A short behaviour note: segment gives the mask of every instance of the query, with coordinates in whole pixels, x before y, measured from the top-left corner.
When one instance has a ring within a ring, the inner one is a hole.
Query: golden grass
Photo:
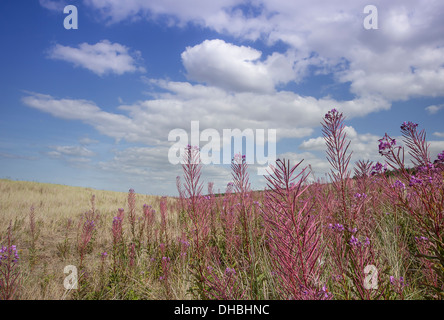
[[[21,271],[23,275],[23,279],[19,299],[60,299],[65,297],[66,293],[62,282],[66,276],[63,272],[64,267],[69,264],[78,265],[78,255],[76,250],[79,222],[83,214],[91,209],[91,197],[95,194],[95,208],[100,217],[97,223],[97,232],[93,252],[87,255],[85,262],[92,266],[100,265],[100,253],[110,249],[112,220],[120,207],[128,211],[127,197],[129,193],[98,190],[87,188],[23,181],[15,181],[0,179],[0,244],[4,244],[8,226],[10,222],[13,230],[13,240],[19,250]],[[136,194],[136,207],[138,215],[141,215],[143,204],[151,205],[158,213],[161,196]],[[30,206],[35,207],[35,218],[38,235],[36,246],[35,262],[31,264]],[[66,238],[66,227],[68,219],[72,219],[72,225],[68,232],[68,236],[70,248],[68,253],[63,257],[58,247]],[[175,225],[177,214],[169,215],[169,221]],[[173,207],[174,199],[169,197],[168,203],[171,212]]]

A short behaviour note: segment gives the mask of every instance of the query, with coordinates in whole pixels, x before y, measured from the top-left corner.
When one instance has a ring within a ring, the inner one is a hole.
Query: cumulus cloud
[[[117,108],[128,115],[103,110],[93,102],[79,99],[58,99],[51,96],[37,93],[31,93],[22,99],[24,104],[62,119],[79,120],[92,126],[102,134],[113,138],[119,141],[123,139],[129,142],[141,142],[149,145],[158,144],[168,144],[168,133],[173,129],[179,128],[190,132],[191,121],[199,121],[201,131],[208,128],[213,128],[222,133],[222,129],[277,129],[277,140],[284,138],[300,138],[311,134],[314,127],[319,125],[321,115],[334,106],[340,109],[350,118],[363,116],[373,111],[386,109],[391,106],[384,100],[366,98],[347,101],[338,101],[328,97],[319,99],[311,97],[304,97],[292,92],[284,91],[269,93],[258,93],[248,92],[230,93],[218,88],[199,85],[193,85],[187,82],[175,82],[154,79],[152,83],[163,89],[166,93],[157,93],[153,99],[142,101],[129,105],[122,105]]]
[[[183,56],[190,78],[231,89],[229,79],[235,82],[241,90],[271,91],[276,83],[297,80],[309,75],[306,71],[308,66],[321,69],[324,74],[333,74],[337,82],[349,84],[351,92],[359,97],[375,95],[389,101],[403,100],[418,96],[442,96],[444,84],[444,21],[442,17],[444,1],[432,0],[424,4],[414,0],[372,1],[378,10],[379,29],[367,31],[363,26],[365,15],[362,10],[369,3],[365,0],[344,0],[327,2],[272,0],[264,0],[259,3],[247,1],[218,1],[192,0],[176,2],[159,0],[149,1],[126,0],[125,4],[117,0],[85,0],[89,6],[99,11],[104,19],[116,22],[137,17],[152,19],[169,16],[173,24],[181,26],[192,23],[244,40],[262,41],[268,45],[283,43],[289,47],[288,54],[276,53],[278,73],[271,72],[273,54],[261,61],[261,53],[253,48],[222,45],[215,41],[206,42],[186,50]],[[205,66],[211,68],[216,74],[225,75],[227,79],[217,79],[204,70]],[[222,70],[225,61],[224,53],[233,58],[233,64]],[[198,56],[202,58],[202,68],[197,64]],[[254,75],[263,79],[261,83],[257,81]],[[205,56],[206,51],[215,56]]]
[[[139,141],[145,136],[149,136],[149,131],[142,127],[137,127],[135,123],[129,118],[123,115],[107,112],[102,110],[93,102],[85,100],[63,99],[57,99],[49,95],[35,93],[31,93],[22,99],[23,103],[28,106],[50,114],[55,117],[68,120],[79,120],[93,126],[96,130],[105,135],[114,138],[118,141],[124,139],[130,142]]]
[[[141,55],[139,51],[130,52],[130,49],[118,43],[112,43],[107,40],[103,40],[95,44],[82,43],[76,48],[57,44],[49,50],[49,57],[53,59],[66,61],[72,63],[76,66],[85,68],[100,76],[111,73],[119,75],[129,72],[145,72],[144,68],[138,65],[138,61]]]
[[[326,149],[325,141],[323,137],[319,137],[315,138],[311,138],[308,140],[303,141],[300,145],[299,148],[303,150],[313,150],[322,151]]]
[[[430,144],[429,149],[430,154],[431,158],[432,161],[436,159],[438,154],[444,151],[444,141],[442,140],[440,141],[429,141]]]
[[[366,133],[359,133],[351,126],[345,126],[344,129],[346,136],[347,141],[350,141],[350,146],[347,152],[352,152],[352,156],[350,165],[352,166],[354,161],[363,160],[380,161],[381,156],[379,155],[378,144],[378,140],[380,137],[372,134]],[[299,145],[299,149],[314,152],[323,153],[323,159],[325,159],[327,147],[323,136],[320,137],[312,138],[304,141]],[[323,168],[325,169],[325,163]],[[326,164],[328,165],[328,161]]]
[[[110,160],[94,164],[99,169],[106,172],[112,172],[123,179],[131,179],[137,187],[148,180],[157,181],[170,192],[174,189],[175,177],[182,174],[180,165],[175,166],[169,163],[168,158],[169,149],[174,142],[168,140],[168,133],[174,129],[184,129],[191,140],[190,126],[192,121],[199,121],[199,132],[211,128],[219,133],[223,142],[223,129],[252,129],[257,140],[257,129],[264,129],[266,142],[268,129],[277,129],[277,139],[307,137],[313,133],[313,128],[319,125],[322,115],[334,106],[346,112],[348,118],[360,117],[373,111],[389,108],[389,104],[382,100],[373,100],[367,99],[344,101],[337,101],[328,97],[320,99],[309,97],[303,97],[293,92],[283,91],[268,93],[242,92],[231,93],[219,88],[184,82],[177,82],[161,80],[150,80],[151,84],[160,88],[151,99],[120,106],[114,111],[97,106],[94,102],[80,99],[62,99],[43,94],[29,92],[22,100],[24,104],[61,119],[80,121],[94,127],[99,133],[117,140],[146,145],[114,151],[114,157]],[[89,139],[80,139],[81,146],[73,147],[55,147],[49,155],[67,161],[72,165],[79,165],[88,163],[93,155],[86,146],[94,142]],[[207,181],[215,181],[215,189],[224,190],[230,179],[230,168],[223,165],[206,165],[203,178]],[[314,154],[315,148],[304,142],[301,148],[308,150],[302,153],[307,162],[313,166],[317,173],[323,172],[327,163],[324,156],[317,158]],[[261,188],[266,185],[264,179],[255,175],[257,166],[252,165],[252,177],[255,181],[255,186]],[[358,135],[353,128],[347,127],[349,136]],[[323,140],[317,139],[318,151],[324,146]],[[366,135],[360,135],[362,143],[369,140]],[[201,147],[208,142],[201,141]],[[222,149],[223,155],[227,150]],[[160,189],[155,192],[164,192]]]
[[[299,69],[295,70],[293,66],[294,57],[290,54],[273,53],[265,61],[261,61],[262,52],[250,47],[234,45],[219,39],[213,40],[206,40],[200,44],[187,48],[181,55],[183,63],[190,79],[205,83],[232,91],[236,91],[273,92],[277,84],[282,83],[286,83],[292,80],[296,80],[297,75],[303,73],[308,65],[308,63],[298,65]]]
[[[444,48],[436,48],[429,46],[417,48],[413,50],[407,47],[401,47],[386,49],[381,52],[367,48],[357,48],[351,51],[349,55],[352,62],[349,69],[345,70],[339,74],[340,81],[345,82],[349,81],[351,84],[351,91],[357,95],[376,94],[380,95],[391,101],[398,100],[405,100],[414,96],[430,96],[434,97],[442,95],[442,89],[444,85]]]

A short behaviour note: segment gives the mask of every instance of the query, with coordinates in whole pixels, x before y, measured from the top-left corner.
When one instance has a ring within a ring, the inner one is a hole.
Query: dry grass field
[[[17,247],[20,258],[20,264],[22,279],[19,294],[20,299],[60,299],[68,297],[63,284],[64,278],[68,275],[63,272],[66,265],[78,266],[79,259],[77,249],[77,242],[80,232],[79,225],[85,212],[91,210],[91,199],[94,194],[94,201],[95,211],[98,216],[93,250],[89,252],[86,258],[87,269],[94,270],[99,266],[101,254],[110,250],[112,221],[119,208],[128,209],[128,193],[98,190],[94,189],[42,183],[0,179],[0,244],[4,244],[10,222],[12,226],[13,242]],[[141,211],[144,204],[150,205],[158,212],[161,197],[136,194],[136,207]],[[33,241],[31,233],[30,209],[34,206],[35,226],[36,231],[34,250],[31,250]],[[167,204],[173,209],[175,200],[170,198]],[[146,295],[145,298],[156,298],[156,295]],[[172,213],[169,217],[173,223],[175,217]]]

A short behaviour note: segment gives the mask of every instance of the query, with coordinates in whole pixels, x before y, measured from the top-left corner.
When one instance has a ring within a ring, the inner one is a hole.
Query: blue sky
[[[277,129],[277,155],[312,165],[317,176],[323,176],[329,169],[319,124],[327,110],[335,107],[346,114],[347,131],[354,151],[353,161],[360,159],[380,160],[377,141],[386,132],[395,137],[400,135],[399,126],[404,121],[415,121],[427,132],[432,159],[444,149],[444,3],[439,0],[423,2],[410,0],[376,1],[307,1],[269,0],[256,1],[220,0],[130,0],[126,1],[110,0],[6,0],[0,2],[0,65],[0,178],[45,182],[120,191],[134,188],[139,193],[176,195],[175,178],[181,174],[181,167],[168,162],[168,151],[172,144],[168,139],[169,131],[179,128],[189,132],[191,121],[199,121],[201,130],[211,127],[222,134],[223,129]],[[214,181],[216,189],[223,190],[230,179],[229,165],[205,165],[203,171],[204,181]],[[74,4],[78,11],[78,29],[65,30],[63,7]],[[363,11],[367,4],[376,5],[378,17],[378,29],[365,30],[363,22],[367,15]],[[266,181],[251,170],[253,189],[263,189]]]

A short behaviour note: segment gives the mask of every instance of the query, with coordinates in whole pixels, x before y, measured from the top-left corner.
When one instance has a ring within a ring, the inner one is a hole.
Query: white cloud
[[[114,157],[109,161],[98,162],[98,167],[102,170],[111,172],[115,175],[124,177],[131,180],[135,185],[142,184],[149,182],[156,185],[156,194],[160,191],[171,193],[176,190],[176,177],[180,175],[183,184],[183,170],[181,164],[173,165],[168,162],[168,147],[164,146],[157,146],[155,147],[133,147],[118,151],[114,151]],[[224,190],[231,177],[230,168],[222,165],[203,165],[200,182],[204,182],[203,194],[207,192],[207,182],[214,182],[215,190],[219,189]]]
[[[69,120],[78,120],[91,125],[102,134],[119,140],[124,139],[130,142],[139,141],[143,141],[143,137],[149,137],[149,131],[141,126],[137,127],[130,118],[120,114],[110,113],[102,110],[91,101],[84,100],[62,99],[57,99],[49,95],[35,93],[31,93],[21,100],[28,106],[50,114],[58,118]]]
[[[434,114],[438,113],[438,111],[444,108],[444,104],[440,105],[432,105],[425,108],[425,109],[430,115],[434,115]]]
[[[85,145],[96,144],[100,142],[97,140],[86,137],[79,139],[79,143],[82,145]]]
[[[52,11],[57,11],[61,13],[63,13],[63,10],[66,5],[66,1],[62,0],[61,1],[53,0],[39,0],[40,5],[45,8]]]
[[[389,100],[404,100],[414,96],[430,96],[434,97],[442,95],[442,89],[444,85],[444,48],[436,48],[428,46],[424,46],[413,49],[406,47],[397,47],[383,50],[382,52],[369,48],[360,47],[351,49],[348,58],[351,62],[350,68],[339,73],[339,78],[341,82],[351,81],[351,91],[357,95],[376,94],[380,95]]]
[[[89,166],[92,162],[92,158],[97,154],[83,146],[50,146],[48,147],[53,150],[44,153],[48,156],[53,159],[57,159],[65,162],[74,167],[85,168]]]
[[[434,132],[433,135],[441,138],[444,138],[444,132]]]
[[[432,162],[433,161],[438,158],[437,157],[438,154],[444,151],[444,140],[440,140],[442,141],[429,141],[430,147],[429,145],[429,150],[431,158]]]
[[[64,156],[75,157],[81,157],[85,158],[88,157],[92,157],[96,154],[94,152],[90,150],[83,146],[50,146],[50,148],[54,150],[47,153],[50,155],[57,158]]]
[[[129,48],[117,43],[112,43],[107,40],[103,40],[95,44],[82,43],[76,48],[57,44],[49,50],[49,58],[66,61],[72,63],[76,66],[80,66],[89,70],[100,76],[110,73],[121,75],[127,72],[145,72],[144,68],[138,65],[137,59],[139,61],[141,53],[137,51],[130,53]]]
[[[280,83],[286,83],[292,80],[296,80],[298,74],[304,73],[309,62],[299,63],[297,71],[293,67],[294,57],[287,53],[287,55],[276,53],[276,52],[269,56],[265,61],[261,61],[262,53],[250,47],[233,45],[222,40],[216,39],[214,40],[207,40],[193,47],[187,47],[182,54],[182,60],[190,79],[205,83],[232,91],[236,91],[273,92],[276,85]]]
[[[273,53],[265,60],[260,60],[260,53],[253,48],[227,46],[214,51],[216,42],[204,43],[193,48],[194,59],[188,58],[190,77],[226,88],[230,85],[229,79],[242,90],[246,89],[271,91],[276,83],[300,79],[311,74],[306,72],[308,65],[319,68],[326,74],[332,73],[337,81],[350,84],[351,92],[358,97],[375,95],[389,101],[402,100],[418,96],[442,96],[444,84],[444,21],[442,17],[444,2],[440,0],[431,0],[424,3],[414,0],[372,1],[378,10],[379,30],[366,30],[363,26],[365,15],[362,10],[369,2],[365,0],[343,0],[326,2],[275,0],[264,0],[259,2],[241,1],[213,1],[199,0],[169,1],[159,0],[147,1],[135,0],[122,2],[117,0],[86,0],[89,6],[98,10],[104,19],[114,22],[143,17],[150,19],[169,17],[172,24],[183,26],[190,22],[242,40],[261,41],[269,45],[281,42],[289,46],[287,54],[277,54],[277,73],[271,70]],[[236,52],[241,53],[223,71],[224,53],[236,56]],[[202,68],[206,66],[213,67],[217,74],[226,76],[217,80]],[[203,57],[201,69],[197,62],[198,57]],[[213,52],[215,56],[204,56],[204,52]],[[254,8],[249,12],[241,6]],[[257,82],[257,78],[262,78],[262,83]]]
[[[348,118],[359,117],[375,110],[387,109],[389,105],[383,100],[360,99],[349,101],[336,101],[330,98],[316,99],[312,97],[303,97],[291,92],[255,93],[251,92],[229,93],[219,88],[200,85],[193,85],[187,82],[173,82],[153,79],[150,83],[163,89],[153,95],[153,99],[120,106],[118,114],[111,111],[106,111],[91,101],[76,99],[60,99],[47,95],[30,92],[21,100],[28,106],[62,119],[77,120],[90,125],[103,135],[132,143],[142,143],[148,147],[136,147],[114,152],[114,159],[93,164],[103,171],[113,172],[124,179],[132,181],[132,186],[142,186],[147,179],[158,182],[170,192],[174,189],[175,177],[182,174],[181,167],[171,165],[168,160],[168,150],[172,143],[168,141],[168,135],[171,129],[184,129],[190,137],[190,121],[199,120],[200,132],[208,128],[215,128],[223,138],[223,129],[277,129],[277,138],[299,138],[311,135],[321,120],[321,116],[333,107],[344,110]],[[93,141],[81,138],[82,147],[54,147],[50,155],[67,161],[75,165],[86,164],[93,154],[84,146]],[[225,190],[226,184],[230,179],[230,169],[220,165],[206,165],[204,169],[203,178],[207,181],[214,181],[216,189]],[[311,164],[318,174],[324,169],[327,163],[308,152],[303,152],[307,165]],[[345,129],[351,137],[358,135],[360,144],[372,140],[365,135],[359,135],[351,126]],[[309,150],[322,150],[323,140],[317,139],[318,148],[303,143],[301,148]],[[254,186],[261,188],[265,185],[263,179],[252,173],[251,177],[257,182]],[[367,151],[369,147],[363,146],[362,150]],[[156,193],[164,191],[159,189]],[[201,146],[207,142],[201,142]]]
[[[241,46],[241,47],[226,43],[222,40],[206,40],[201,44],[191,47],[187,47],[185,52],[182,53],[182,60],[190,78],[194,80],[205,82],[209,84],[235,91],[273,91],[274,87],[265,67],[258,60],[262,53],[252,48]]]
[[[299,148],[303,150],[313,150],[322,151],[326,150],[326,148],[325,141],[323,137],[318,137],[316,138],[311,138],[308,140],[304,141],[300,144]]]
[[[71,157],[64,159],[69,163],[75,165],[89,164],[91,161],[91,159],[90,158],[82,157]]]
[[[48,95],[32,93],[22,99],[25,104],[59,118],[73,120],[79,120],[92,126],[100,133],[118,140],[124,139],[129,142],[141,142],[148,145],[159,144],[168,144],[168,133],[173,129],[180,128],[189,132],[191,121],[200,120],[200,129],[213,128],[220,132],[224,129],[277,129],[277,139],[303,137],[312,133],[313,128],[319,125],[321,115],[325,113],[333,107],[340,109],[350,118],[363,116],[374,111],[387,109],[391,106],[385,100],[365,98],[347,101],[337,101],[328,97],[320,99],[316,99],[312,97],[303,97],[290,91],[282,91],[270,93],[256,93],[250,92],[230,93],[218,88],[196,85],[185,82],[171,82],[160,80],[152,80],[152,84],[159,86],[166,92],[156,94],[154,99],[137,102],[133,104],[119,106],[120,110],[125,111],[127,115],[105,111],[93,102],[84,100],[64,99],[58,99]]]
[[[222,8],[229,8],[244,1],[236,0],[214,0],[210,1],[204,0],[187,0],[183,1],[169,0],[128,0],[124,1],[118,0],[84,0],[84,3],[98,10],[103,18],[113,23],[119,22],[126,19],[133,19],[137,17],[145,17],[149,19],[170,15],[174,22],[180,25],[184,25],[190,21],[206,24],[211,22],[219,13]]]
[[[358,133],[353,127],[349,126],[345,126],[344,131],[346,134],[346,141],[350,141],[350,145],[347,151],[348,153],[352,152],[352,156],[349,169],[353,168],[352,167],[354,162],[360,160],[365,160],[380,161],[381,156],[379,154],[378,145],[378,141],[381,137],[367,133],[365,134]],[[324,137],[323,136],[319,137],[313,138],[304,141],[300,144],[299,149],[304,150],[322,152],[325,157],[327,148]]]

